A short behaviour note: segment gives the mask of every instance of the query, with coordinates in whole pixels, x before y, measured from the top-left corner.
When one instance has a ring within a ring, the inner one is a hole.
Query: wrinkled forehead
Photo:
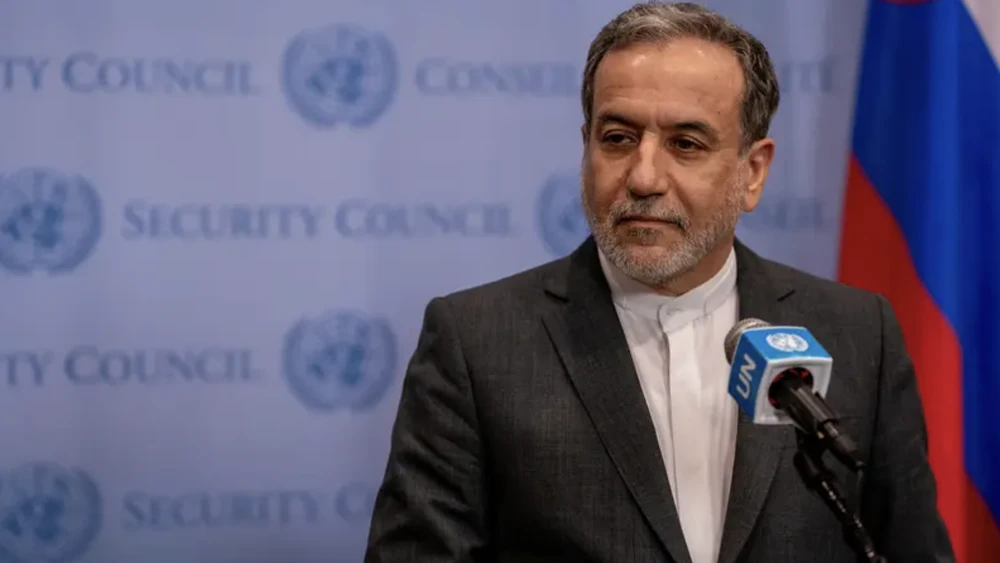
[[[594,82],[593,116],[599,120],[603,114],[615,114],[651,126],[667,127],[676,122],[705,121],[721,131],[739,129],[744,86],[744,76],[737,57],[725,46],[697,39],[678,39],[665,44],[636,44],[616,49],[608,53],[598,66]]]

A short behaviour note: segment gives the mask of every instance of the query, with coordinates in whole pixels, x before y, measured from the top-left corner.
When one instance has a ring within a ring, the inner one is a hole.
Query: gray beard
[[[652,286],[663,286],[668,285],[700,263],[722,240],[732,235],[742,212],[742,197],[746,189],[742,169],[736,181],[730,188],[723,206],[706,226],[693,230],[688,219],[680,214],[672,214],[669,219],[683,231],[683,239],[669,248],[664,258],[654,261],[632,252],[630,245],[621,242],[614,230],[617,218],[628,213],[653,213],[651,200],[631,201],[612,209],[603,221],[598,218],[589,204],[584,185],[581,181],[581,193],[585,215],[597,245],[612,264],[628,276],[644,284]],[[645,238],[654,240],[656,233],[651,230],[637,228],[629,234],[641,241]]]

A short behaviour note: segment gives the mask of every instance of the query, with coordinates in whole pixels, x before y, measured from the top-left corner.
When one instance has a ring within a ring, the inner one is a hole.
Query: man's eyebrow
[[[677,122],[670,124],[669,129],[676,131],[684,131],[700,133],[713,142],[718,142],[721,137],[719,131],[708,123],[702,120],[695,119]],[[639,128],[640,126],[637,121],[621,113],[611,111],[600,114],[597,119],[597,126],[599,127],[610,124],[618,124],[634,128]]]
[[[619,124],[634,128],[638,128],[639,126],[638,122],[620,113],[614,112],[608,112],[598,115],[597,124],[599,127],[607,124]]]

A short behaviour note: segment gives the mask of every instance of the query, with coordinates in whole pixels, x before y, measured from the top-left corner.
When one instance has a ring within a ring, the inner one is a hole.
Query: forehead
[[[725,46],[699,39],[683,38],[664,44],[636,44],[616,49],[606,55],[598,67],[594,82],[593,114],[599,117],[603,112],[626,113],[632,118],[665,122],[699,119],[707,121],[722,130],[739,126],[740,104],[744,87],[742,69],[736,56]]]

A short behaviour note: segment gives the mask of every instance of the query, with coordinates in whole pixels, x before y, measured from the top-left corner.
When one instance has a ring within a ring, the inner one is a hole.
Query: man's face
[[[582,194],[585,212],[596,241],[611,262],[635,279],[652,286],[665,286],[700,262],[711,251],[731,241],[740,213],[755,208],[774,146],[769,140],[759,142],[746,154],[740,154],[743,74],[736,56],[724,46],[687,37],[664,44],[639,44],[614,50],[603,59],[596,72],[591,124],[583,127],[584,147]]]

